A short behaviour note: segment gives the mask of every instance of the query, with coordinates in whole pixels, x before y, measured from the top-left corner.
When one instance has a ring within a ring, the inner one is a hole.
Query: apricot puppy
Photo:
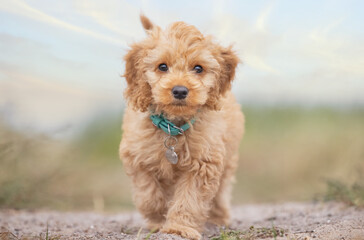
[[[124,164],[126,172],[131,178],[133,183],[134,201],[141,214],[146,218],[151,229],[157,229],[165,233],[174,233],[190,239],[200,239],[206,221],[220,225],[228,225],[229,219],[231,184],[238,160],[238,148],[244,129],[244,118],[239,105],[230,91],[231,85],[239,59],[230,47],[225,48],[212,41],[211,37],[205,37],[195,27],[182,22],[173,23],[164,31],[142,15],[141,22],[148,36],[145,40],[133,44],[125,57],[126,65],[124,76],[127,82],[125,96],[128,102],[123,121],[123,135],[120,147],[120,157]]]

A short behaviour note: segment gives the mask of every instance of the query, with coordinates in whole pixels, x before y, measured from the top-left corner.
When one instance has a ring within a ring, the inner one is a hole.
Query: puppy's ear
[[[140,16],[140,20],[143,26],[146,31],[148,30],[152,30],[154,27],[154,25],[145,15],[141,14]]]
[[[206,104],[210,109],[215,110],[221,110],[220,101],[220,97],[225,95],[225,94],[231,87],[231,83],[235,76],[236,67],[240,61],[239,59],[230,46],[230,47],[226,48],[220,47],[217,48],[217,52],[215,56],[220,65],[220,72],[217,76],[217,82],[214,88],[210,91],[208,100]]]
[[[145,48],[138,44],[134,44],[129,52],[125,55],[124,60],[126,61],[125,72],[123,76],[126,78],[127,83],[127,87],[124,94],[129,103],[135,110],[139,110],[143,112],[147,111],[148,107],[151,103],[152,99],[151,87],[147,82],[144,75],[143,71],[142,60],[145,54]]]
[[[158,36],[158,35],[160,31],[160,27],[152,23],[145,15],[141,14],[140,16],[140,20],[146,33],[150,36]]]
[[[219,92],[222,96],[223,95],[231,88],[231,83],[235,76],[236,67],[240,61],[239,59],[232,49],[231,45],[230,47],[226,48],[221,48],[220,53],[221,60],[220,61],[220,65],[221,69],[219,81]]]

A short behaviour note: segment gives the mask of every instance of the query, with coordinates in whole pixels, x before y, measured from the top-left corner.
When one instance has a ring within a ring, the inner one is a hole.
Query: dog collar
[[[169,135],[174,136],[181,134],[182,134],[192,126],[188,123],[185,124],[179,127],[177,126],[173,123],[168,120],[161,114],[160,115],[156,114],[157,115],[151,115],[150,118],[155,126],[161,129],[166,133]],[[192,124],[195,122],[195,118],[192,118],[190,121],[191,125]]]

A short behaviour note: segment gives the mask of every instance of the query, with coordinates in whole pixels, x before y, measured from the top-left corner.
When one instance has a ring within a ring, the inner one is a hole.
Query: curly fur
[[[120,155],[127,173],[132,179],[134,191],[134,201],[138,209],[147,220],[150,228],[157,228],[166,233],[175,233],[190,239],[200,239],[204,224],[207,221],[220,225],[228,225],[229,217],[231,184],[237,164],[239,143],[244,130],[244,117],[230,90],[236,67],[239,61],[231,47],[225,48],[212,41],[212,37],[204,37],[194,26],[181,22],[176,22],[163,31],[143,15],[140,20],[148,35],[146,39],[133,45],[125,57],[126,65],[124,76],[127,82],[125,94],[128,104],[124,117],[122,141],[120,147]],[[174,166],[164,156],[166,150],[163,145],[166,134],[152,124],[148,116],[152,113],[162,113],[177,125],[183,124],[193,117],[197,120],[191,128],[182,135],[177,136],[178,143],[175,149],[180,161]],[[187,98],[178,102],[171,93],[172,87],[182,85],[190,89]],[[157,69],[162,62],[169,66],[168,72],[163,72]],[[201,65],[204,70],[201,74],[193,71],[194,65]]]

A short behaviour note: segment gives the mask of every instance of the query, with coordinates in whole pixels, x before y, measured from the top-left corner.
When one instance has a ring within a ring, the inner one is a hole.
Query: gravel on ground
[[[282,236],[275,237],[256,234],[253,239],[288,239],[307,240],[311,239],[336,240],[364,240],[364,209],[333,202],[329,203],[288,203],[278,204],[244,205],[234,207],[232,213],[232,222],[228,229],[224,229],[211,225],[206,224],[206,229],[203,235],[203,239],[211,239],[218,236],[223,232],[235,231],[248,231],[252,229],[272,228],[281,229],[285,232]],[[112,214],[104,214],[89,212],[32,211],[4,209],[0,211],[0,239],[76,239],[121,239],[182,240],[180,236],[157,233],[149,233],[142,218],[137,212]]]

